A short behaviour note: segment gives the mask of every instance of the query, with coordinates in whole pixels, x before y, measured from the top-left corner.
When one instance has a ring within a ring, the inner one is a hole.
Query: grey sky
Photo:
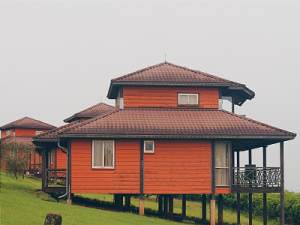
[[[26,116],[46,122],[56,126],[63,125],[63,119],[102,101],[113,105],[114,102],[106,98],[110,79],[165,61],[165,52],[169,62],[208,73],[237,82],[245,84],[256,93],[255,98],[236,108],[236,112],[265,123],[300,134],[299,121],[300,109],[299,105],[300,37],[300,2],[215,2],[103,2],[58,2],[1,2],[0,3],[0,67],[1,97],[0,126]],[[285,142],[286,188],[300,192],[300,179],[295,179],[299,166],[299,136],[296,140]],[[279,166],[279,145],[267,147],[268,166]],[[253,151],[253,162],[260,166],[262,159],[262,149]],[[243,157],[242,165],[246,163],[247,158]]]

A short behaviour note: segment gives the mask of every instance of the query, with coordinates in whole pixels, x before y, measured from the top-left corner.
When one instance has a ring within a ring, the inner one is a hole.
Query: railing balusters
[[[233,170],[234,177],[233,182],[233,186],[236,187],[280,187],[281,185],[281,171],[280,167],[234,167]]]

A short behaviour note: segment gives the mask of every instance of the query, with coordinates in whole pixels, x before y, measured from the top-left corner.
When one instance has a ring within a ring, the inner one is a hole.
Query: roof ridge
[[[0,127],[0,129],[3,129],[4,126],[4,128],[7,127],[14,127],[18,125],[20,123],[26,119],[32,120],[36,122],[44,125],[45,126],[50,127],[48,128],[52,127],[54,128],[56,127],[52,125],[36,119],[31,118],[31,117],[26,116],[24,117],[9,123]]]
[[[273,129],[277,131],[284,132],[284,133],[296,136],[296,134],[279,128],[269,125],[265,123],[260,122],[256,120],[243,116],[237,114],[224,110],[219,110],[225,113],[230,114],[236,117],[240,118],[244,120],[247,120],[249,122],[255,123],[255,124],[267,127],[268,128]]]
[[[124,75],[123,76],[112,79],[111,81],[115,81],[129,77],[144,71],[158,67],[163,65],[164,64],[172,64],[170,63],[165,61],[165,62],[157,64],[144,68],[128,74]]]
[[[60,132],[58,132],[58,135],[63,133],[64,132],[70,131],[70,130],[81,127],[97,120],[108,116],[120,110],[121,109],[116,108],[116,109],[101,115],[97,116],[93,118],[82,122],[76,126],[75,125],[71,127],[68,128],[70,129],[66,129]]]
[[[74,115],[78,115],[79,114],[87,111],[97,106],[102,105],[110,106],[110,107],[114,108],[114,107],[105,103],[101,102],[97,104],[90,107],[79,112],[74,114]]]
[[[115,81],[130,77],[137,74],[151,69],[159,67],[167,64],[168,65],[181,69],[182,69],[198,74],[211,78],[218,80],[219,82],[223,82],[225,81],[231,84],[234,84],[238,86],[246,86],[243,84],[239,83],[213,75],[199,70],[192,69],[182,66],[177,65],[166,61],[164,62],[147,67],[128,74],[111,80],[114,81]]]

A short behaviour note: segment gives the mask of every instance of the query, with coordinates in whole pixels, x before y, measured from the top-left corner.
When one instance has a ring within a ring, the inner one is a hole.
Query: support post
[[[163,201],[163,197],[160,193],[159,198],[159,216],[163,216],[163,211],[162,207]]]
[[[142,138],[140,141],[140,191],[139,208],[139,215],[144,215],[144,183],[144,141]]]
[[[263,193],[263,224],[266,225],[267,225],[267,193]],[[263,146],[263,167],[264,171],[267,171],[266,170],[266,146]],[[264,187],[266,187],[266,177],[265,172],[264,173],[263,175]]]
[[[219,225],[223,225],[223,198],[222,194],[219,194],[218,197],[218,223]]]
[[[55,157],[54,166],[56,170],[55,173],[55,179],[54,184],[57,184],[57,149],[53,149],[53,150],[55,153]]]
[[[202,221],[206,221],[207,220],[206,215],[206,194],[202,194]]]
[[[164,217],[167,218],[168,216],[168,196],[166,195],[164,195]]]
[[[232,93],[232,113],[234,113],[234,101],[235,97],[234,93]]]
[[[36,171],[35,173],[36,169],[36,150],[35,148],[33,155],[34,153],[34,163],[33,174],[36,175]]]
[[[216,212],[215,211],[215,194],[211,194],[210,207],[210,225],[214,225],[216,224],[215,217]]]
[[[186,196],[187,195],[183,194],[182,199],[182,217],[186,217]]]
[[[46,184],[47,174],[46,170],[47,166],[46,148],[43,145],[42,150],[42,191],[45,191]]]
[[[283,225],[285,224],[284,209],[284,143],[282,140],[280,143],[280,159],[281,175],[281,189],[280,193],[281,201],[281,213],[280,211],[281,217],[281,225]]]
[[[252,225],[252,193],[249,193],[249,225]],[[252,163],[252,151],[253,150],[249,149],[249,165],[253,164]],[[250,187],[252,186],[250,185],[249,185]]]
[[[240,193],[237,193],[237,225],[241,225],[240,218]],[[237,151],[237,166],[239,169],[240,165],[240,153],[241,152]]]
[[[123,195],[121,194],[115,194],[115,206],[117,210],[123,210]]]
[[[169,195],[169,218],[171,218],[172,220],[173,216],[173,196],[171,195]]]
[[[126,195],[125,198],[125,209],[128,211],[130,211],[130,204],[131,196],[130,195]]]
[[[210,225],[215,225],[216,221],[215,220],[215,186],[215,144],[214,139],[211,143],[211,192],[210,209]]]
[[[67,204],[72,205],[72,201],[71,188],[71,140],[68,140],[67,148],[68,152],[67,156],[68,164],[68,175],[67,173],[68,179],[68,191],[67,200]]]

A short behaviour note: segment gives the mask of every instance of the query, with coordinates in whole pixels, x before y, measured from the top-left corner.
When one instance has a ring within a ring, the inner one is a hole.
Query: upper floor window
[[[92,168],[114,168],[115,149],[114,148],[114,141],[98,141],[94,140],[92,144]]]
[[[179,105],[186,106],[198,106],[199,104],[199,94],[195,93],[178,93],[178,105],[181,106]]]
[[[144,153],[153,153],[155,152],[154,141],[155,140],[145,140],[144,143]]]
[[[36,135],[38,135],[44,132],[42,131],[36,131]]]
[[[6,136],[11,136],[11,131],[9,130],[7,131],[6,132]]]

